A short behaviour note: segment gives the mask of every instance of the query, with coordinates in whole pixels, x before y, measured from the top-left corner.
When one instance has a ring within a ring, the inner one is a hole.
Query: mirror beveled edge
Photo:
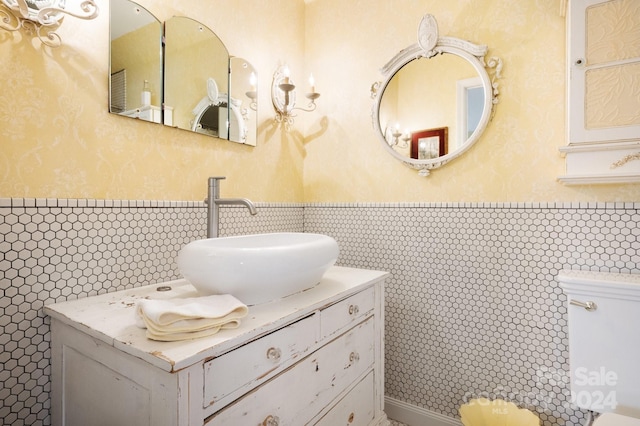
[[[421,176],[429,176],[430,170],[440,167],[463,154],[479,139],[493,116],[499,95],[497,79],[501,78],[502,62],[500,58],[493,56],[485,63],[485,56],[489,47],[485,45],[478,45],[465,40],[453,37],[439,37],[437,23],[435,17],[430,14],[425,14],[418,25],[418,41],[397,53],[380,71],[384,75],[384,80],[376,82],[371,86],[371,96],[374,100],[372,111],[373,125],[380,141],[388,152],[394,157],[409,167],[416,169]],[[454,151],[440,157],[431,159],[419,159],[407,158],[399,153],[390,146],[386,139],[380,123],[380,106],[383,95],[389,83],[396,73],[411,61],[423,57],[428,59],[443,53],[447,53],[459,56],[468,61],[478,73],[482,81],[484,96],[484,104],[482,116],[475,130],[462,146]]]
[[[173,108],[168,108],[164,103],[165,93],[165,53],[163,48],[165,33],[165,22],[161,22],[157,17],[146,8],[133,0],[120,0],[123,2],[114,5],[122,7],[125,3],[152,18],[161,26],[159,39],[160,47],[160,64],[161,84],[157,85],[155,96],[159,105],[149,105],[163,113],[152,113],[151,117],[143,118],[139,116],[139,112],[144,106],[134,108],[124,113],[112,110],[112,39],[114,0],[109,0],[109,29],[110,33],[109,52],[109,65],[108,100],[110,113],[156,123],[196,133],[191,127],[175,126],[173,118]],[[253,92],[248,92],[246,96],[248,101],[245,107],[244,90],[240,90],[243,94],[241,104],[234,103],[239,109],[234,116],[239,127],[239,137],[234,139],[233,132],[228,127],[226,137],[218,136],[213,136],[215,138],[254,147],[257,145],[257,83],[255,83]],[[257,70],[245,59],[230,55],[224,43],[215,32],[205,25],[192,18],[181,16],[176,18],[188,18],[210,32],[227,52],[228,56],[225,67],[228,71],[226,78],[228,84],[232,82],[233,64],[232,58],[236,59],[238,63],[251,67],[253,74],[257,76]],[[167,121],[165,114],[167,108],[172,111]],[[230,86],[226,91],[228,96],[231,96],[232,89]],[[228,126],[233,121],[230,117],[227,121]],[[250,84],[248,80],[245,88],[250,89]]]

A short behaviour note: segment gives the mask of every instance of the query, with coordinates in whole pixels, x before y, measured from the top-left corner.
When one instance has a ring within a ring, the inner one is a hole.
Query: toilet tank
[[[571,381],[571,402],[579,407],[597,412],[611,412],[634,417],[640,417],[640,275],[584,271],[563,271],[557,276],[561,287],[567,296],[569,349]],[[594,305],[589,308],[589,302]]]

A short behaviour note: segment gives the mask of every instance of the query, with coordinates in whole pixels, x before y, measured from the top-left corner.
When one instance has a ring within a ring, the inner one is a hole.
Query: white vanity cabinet
[[[123,115],[134,118],[138,118],[142,120],[158,123],[161,123],[161,110],[159,107],[152,105],[148,105],[146,106],[142,106],[138,108],[122,112],[121,115]]]
[[[383,411],[383,283],[387,273],[333,266],[316,287],[280,300],[250,307],[239,328],[220,332],[210,337],[178,342],[158,342],[147,339],[144,330],[136,327],[134,312],[137,299],[191,297],[198,295],[191,285],[181,280],[45,306],[45,312],[51,317],[52,375],[52,416],[54,425],[151,425],[156,426],[217,425],[262,425],[275,426],[292,425],[387,425],[388,421]],[[171,291],[156,291],[161,286],[171,286]]]

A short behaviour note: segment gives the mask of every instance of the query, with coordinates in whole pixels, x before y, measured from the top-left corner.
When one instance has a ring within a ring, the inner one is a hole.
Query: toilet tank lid
[[[619,297],[640,300],[640,274],[587,271],[565,270],[559,273],[557,278],[565,293],[574,294],[578,294],[599,295],[607,297]]]
[[[605,413],[600,416],[594,421],[593,426],[640,426],[640,419],[624,416],[618,414],[612,413]]]

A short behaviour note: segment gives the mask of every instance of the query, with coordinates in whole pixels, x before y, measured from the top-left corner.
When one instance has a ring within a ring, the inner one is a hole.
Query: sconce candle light
[[[256,111],[257,109],[257,100],[256,102],[257,94],[257,89],[256,85],[257,83],[257,79],[256,75],[253,71],[250,76],[249,82],[250,84],[250,90],[245,93],[246,96],[251,100],[250,107],[252,110]]]
[[[409,146],[409,142],[411,139],[411,134],[409,130],[407,129],[406,129],[401,139],[402,139],[403,143],[400,145],[398,145],[402,148],[408,148]]]
[[[393,145],[398,145],[399,139],[402,134],[400,131],[400,128],[399,123],[396,123],[392,134],[393,138]]]
[[[309,99],[309,103],[306,108],[296,107],[296,87],[291,78],[288,66],[284,65],[277,69],[274,75],[272,85],[272,101],[276,114],[275,120],[279,123],[284,122],[287,128],[293,124],[295,115],[293,113],[294,110],[299,110],[309,112],[316,109],[316,105],[315,101],[320,97],[320,93],[315,91],[315,81],[312,74],[309,79],[310,86],[310,92],[305,94],[305,98]]]
[[[83,0],[79,6],[80,10],[76,12],[66,9],[66,0],[0,0],[0,28],[11,31],[16,31],[23,29],[25,33],[38,37],[42,43],[55,48],[61,44],[61,37],[54,31],[60,26],[65,15],[70,15],[82,19],[95,19],[98,15],[99,9],[94,0]]]

